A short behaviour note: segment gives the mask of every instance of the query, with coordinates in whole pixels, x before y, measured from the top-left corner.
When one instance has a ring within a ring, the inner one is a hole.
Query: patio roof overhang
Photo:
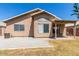
[[[70,23],[76,23],[78,21],[74,20],[55,20],[55,23],[67,24]]]
[[[55,38],[57,38],[57,24],[64,24],[73,23],[74,25],[73,31],[74,33],[74,39],[76,36],[76,22],[78,21],[74,20],[55,20],[54,24],[55,22]],[[66,32],[66,28],[64,26],[64,28]]]

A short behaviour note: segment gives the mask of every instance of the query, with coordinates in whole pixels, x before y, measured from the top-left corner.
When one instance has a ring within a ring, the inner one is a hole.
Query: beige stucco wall
[[[76,25],[79,25],[79,21],[78,22],[77,20]]]
[[[0,28],[0,36],[2,36],[2,28]]]
[[[4,34],[5,26],[0,26],[0,36],[4,36]]]
[[[32,17],[22,16],[18,18],[17,18],[14,20],[7,23],[6,24],[6,28],[5,33],[10,33],[12,37],[13,36],[32,36],[33,32],[32,34],[33,31],[29,29],[33,29],[29,27],[32,27]],[[14,24],[24,24],[24,28],[25,26],[24,31],[14,31]]]
[[[51,37],[52,36],[51,32],[52,34],[51,30],[53,29],[51,29],[52,25],[52,21],[50,20],[54,20],[54,19],[46,14],[41,14],[34,17],[34,37]],[[39,30],[38,26],[39,20],[37,20],[41,18],[47,18],[49,22],[49,33],[39,33],[39,31],[37,30]]]
[[[62,24],[61,29],[62,36],[64,36],[65,38],[66,34],[65,24]]]
[[[52,25],[52,21],[50,20],[55,20],[54,17],[52,17],[47,14],[43,13],[44,14],[40,14],[33,17],[24,15],[25,16],[23,16],[16,18],[12,21],[6,23],[6,26],[5,33],[10,33],[12,37],[13,36],[19,36],[23,37],[28,36],[41,37],[51,37],[52,36],[51,32],[52,34],[51,30],[53,29],[51,29]],[[42,17],[50,19],[47,21],[51,22],[49,24],[49,33],[39,33],[38,30],[38,21],[37,16],[39,16],[41,18]],[[14,31],[14,24],[24,24],[25,28],[25,30],[23,31]]]
[[[52,18],[50,15],[43,13],[36,15],[32,17],[31,16],[27,16],[25,15],[20,17],[14,18],[14,20],[6,23],[6,26],[5,33],[10,33],[12,37],[13,36],[17,36],[20,37],[18,36],[23,37],[31,36],[34,37],[32,36],[37,37],[52,37],[53,36],[52,31],[53,26],[52,28],[52,21],[53,23],[55,19],[56,21],[56,18],[52,16]],[[39,20],[38,19],[40,18],[44,18],[48,19],[49,23],[49,33],[39,33],[38,30],[38,26]],[[25,30],[23,31],[14,31],[14,24],[24,24]],[[63,24],[61,31],[63,33],[64,33],[64,26]],[[63,34],[63,35],[64,35],[65,34]]]

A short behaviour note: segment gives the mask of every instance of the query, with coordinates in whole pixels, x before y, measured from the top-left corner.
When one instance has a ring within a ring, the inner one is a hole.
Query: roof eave
[[[13,18],[19,17],[28,13],[36,10],[42,11],[42,9],[38,8],[31,10],[27,12],[25,12],[23,13],[12,17],[4,20],[3,22],[5,23],[9,21],[7,20],[15,19]]]

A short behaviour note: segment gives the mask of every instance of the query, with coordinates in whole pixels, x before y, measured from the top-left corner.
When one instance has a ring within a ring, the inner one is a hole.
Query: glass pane
[[[44,33],[48,33],[49,31],[49,24],[44,24]]]
[[[39,24],[39,33],[43,33],[43,24]]]
[[[20,31],[24,31],[24,25],[20,25]]]
[[[15,23],[14,27],[14,31],[19,31],[19,25],[16,25]]]

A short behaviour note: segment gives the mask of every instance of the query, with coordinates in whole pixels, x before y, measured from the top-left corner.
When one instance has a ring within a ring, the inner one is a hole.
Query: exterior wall
[[[79,21],[78,22],[77,20],[76,25],[79,25]]]
[[[76,28],[76,36],[79,36],[79,28]]]
[[[73,23],[71,24],[67,24],[66,28],[66,32],[67,36],[74,36],[74,24]],[[77,21],[76,24],[76,36],[79,36],[79,21]]]
[[[10,33],[11,36],[14,37],[14,36],[17,37],[18,36],[18,37],[26,37],[26,36],[32,36],[33,37],[34,36],[34,37],[51,37],[53,35],[51,33],[52,22],[50,20],[52,20],[52,19],[55,20],[54,17],[52,17],[46,14],[40,14],[40,15],[37,15],[33,17],[26,16],[25,15],[17,18],[16,18],[12,21],[6,23],[6,29],[5,29],[5,33]],[[42,34],[40,34],[38,33],[38,19],[37,19],[37,16],[40,16],[40,19],[43,16],[45,18],[49,19],[48,21],[51,22],[49,23],[49,33],[42,33]],[[24,24],[25,30],[24,31],[14,31],[14,24]],[[43,15],[41,16],[41,15]],[[50,18],[50,19],[49,18]]]
[[[6,27],[2,26],[0,28],[0,36],[4,36],[4,32],[5,28]]]
[[[0,36],[2,36],[2,28],[0,28]]]
[[[30,16],[26,16],[26,15],[15,18],[14,19],[14,20],[6,23],[6,26],[5,33],[10,33],[10,34],[13,38],[14,36],[17,37],[26,37],[30,36],[34,37],[32,36],[37,37],[52,37],[53,35],[52,30],[53,26],[52,28],[52,21],[53,23],[55,19],[56,21],[56,18],[52,16],[47,15],[49,14],[42,13],[37,15],[36,15],[32,17]],[[40,18],[44,18],[48,20],[46,21],[49,21],[49,33],[39,33],[38,30],[39,30],[38,27],[39,20]],[[24,28],[25,26],[24,31],[14,31],[14,24],[24,24]],[[61,28],[61,32],[62,34],[60,35],[64,35],[64,24],[62,24]]]
[[[45,14],[41,14],[34,17],[34,37],[52,37],[51,31],[52,29],[51,30],[52,24],[52,22],[50,20],[54,19],[49,16]],[[39,19],[42,19],[40,18],[44,18],[48,19],[49,23],[49,33],[39,33],[39,30],[38,32],[39,28],[38,27]]]
[[[32,17],[28,17],[30,16],[26,17],[28,16],[22,16],[18,18],[17,18],[14,20],[7,23],[6,24],[6,28],[5,33],[10,33],[11,36],[22,36],[20,37],[24,36],[22,37],[27,36],[33,36],[33,29],[32,25],[33,27],[32,21]],[[14,24],[24,24],[24,28],[25,26],[24,31],[14,31]]]
[[[67,37],[65,36],[67,36],[66,33],[66,27],[64,26],[63,36]]]
[[[68,26],[70,27],[66,27],[67,34],[66,32],[67,36],[73,36],[74,34],[74,29],[73,31],[74,27],[72,26]],[[79,36],[79,26],[77,26],[76,29],[76,36]]]

